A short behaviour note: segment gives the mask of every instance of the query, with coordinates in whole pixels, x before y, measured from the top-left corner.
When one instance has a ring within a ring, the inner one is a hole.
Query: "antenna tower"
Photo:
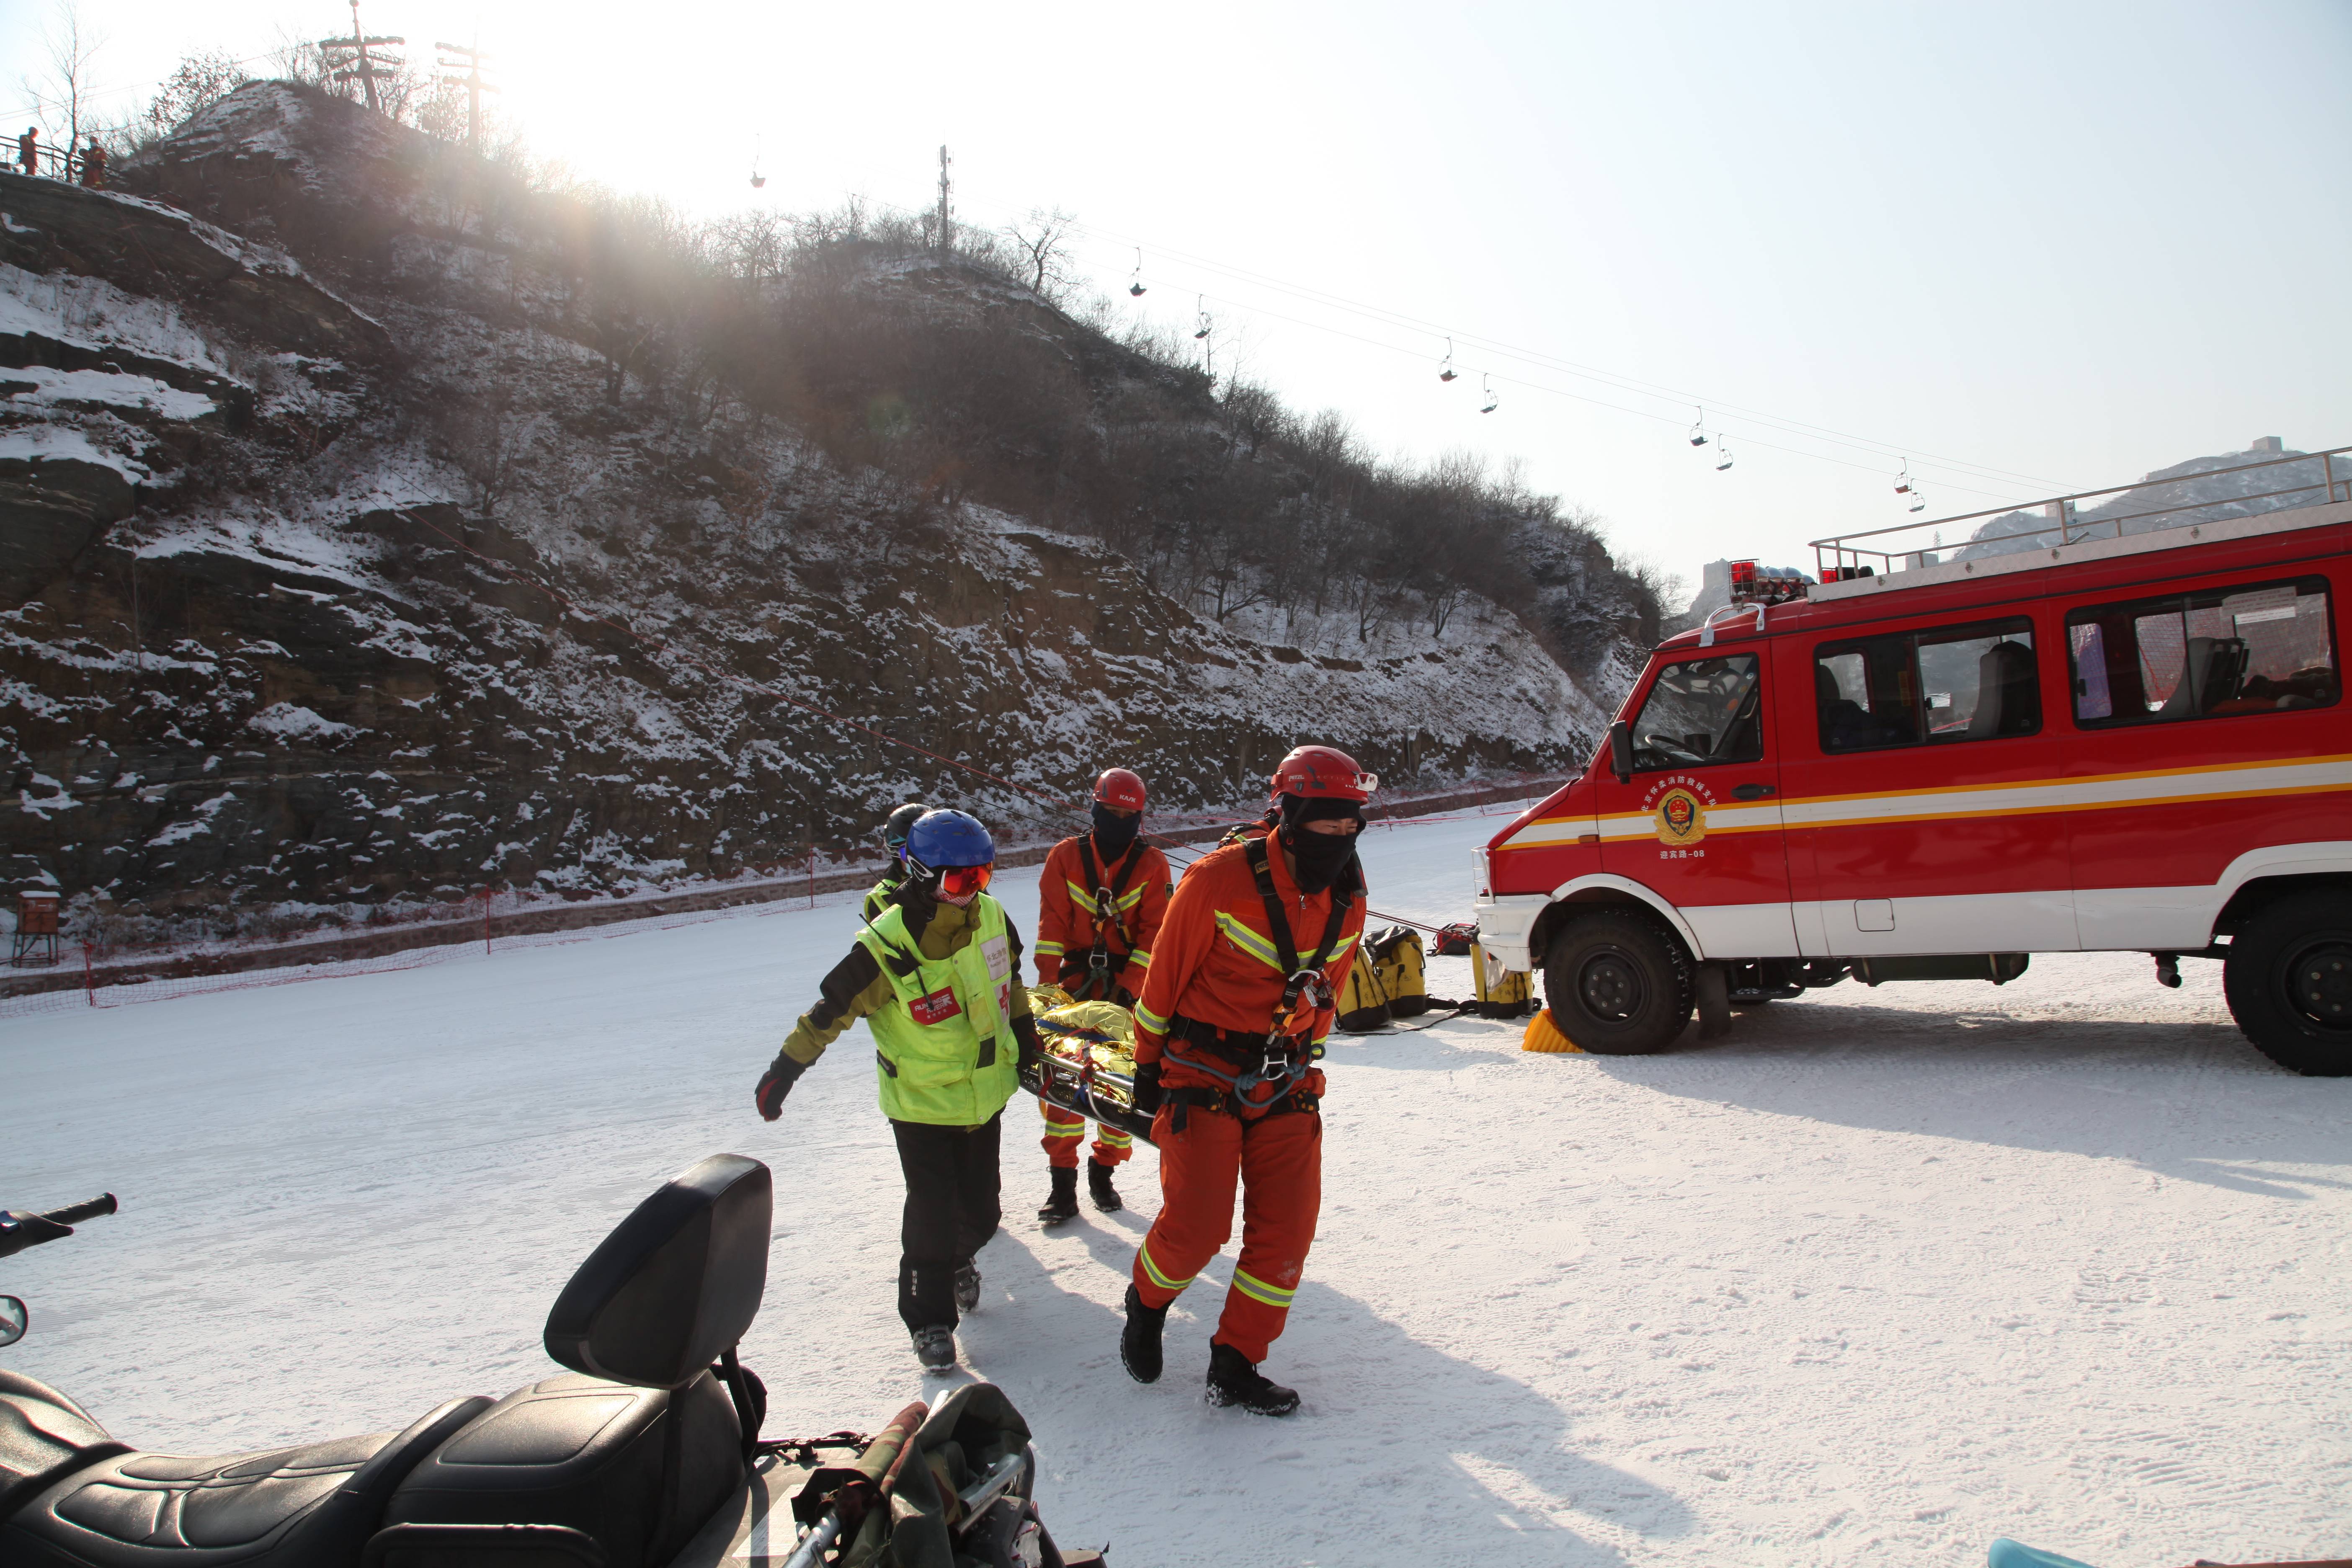
[[[459,58],[444,58],[436,61],[440,68],[466,85],[468,98],[468,127],[467,146],[469,153],[478,155],[481,120],[480,110],[482,93],[499,91],[497,87],[483,80],[482,68],[489,57],[478,49],[478,35],[475,47],[458,46],[445,42],[436,42],[435,48]]]
[[[359,0],[350,0],[354,32],[348,37],[329,38],[318,42],[330,79],[339,82],[360,81],[368,108],[373,111],[383,111],[375,79],[376,66],[396,70],[404,63],[396,57],[370,55],[370,48],[382,46],[405,46],[404,37],[366,36],[360,23]]]

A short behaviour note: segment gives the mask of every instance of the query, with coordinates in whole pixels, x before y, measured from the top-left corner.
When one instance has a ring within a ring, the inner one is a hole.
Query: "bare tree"
[[[50,24],[43,35],[41,48],[47,68],[39,74],[20,78],[20,85],[33,100],[46,129],[55,137],[62,120],[69,150],[79,151],[89,123],[90,68],[95,56],[107,40],[104,33],[85,20],[75,0],[58,0]]]
[[[184,55],[145,109],[131,122],[126,138],[134,147],[166,135],[198,112],[224,98],[250,79],[240,64],[218,49]]]
[[[1009,225],[1004,231],[1005,237],[1019,251],[1023,265],[1028,271],[1030,290],[1046,302],[1057,305],[1074,283],[1068,239],[1076,217],[1055,207],[1046,211],[1034,209],[1024,218]]]

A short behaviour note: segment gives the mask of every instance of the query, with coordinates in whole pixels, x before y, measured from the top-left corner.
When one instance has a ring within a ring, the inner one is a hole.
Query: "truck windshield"
[[[1652,772],[1711,763],[1758,761],[1762,757],[1759,660],[1755,654],[1738,654],[1679,662],[1664,667],[1632,724],[1635,770]]]

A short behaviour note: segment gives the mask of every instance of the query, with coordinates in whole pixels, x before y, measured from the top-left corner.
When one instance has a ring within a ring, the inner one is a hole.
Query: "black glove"
[[[772,1121],[779,1119],[783,1102],[793,1085],[806,1069],[806,1066],[781,1051],[761,1078],[755,1089],[755,1105],[762,1119]]]
[[[1018,1043],[1017,1069],[1023,1076],[1032,1073],[1040,1068],[1045,1052],[1041,1037],[1033,1016],[1016,1016],[1011,1025]]]
[[[1135,1109],[1143,1115],[1156,1115],[1164,1100],[1164,1092],[1160,1084],[1161,1063],[1156,1060],[1138,1065],[1134,1075],[1132,1097]]]

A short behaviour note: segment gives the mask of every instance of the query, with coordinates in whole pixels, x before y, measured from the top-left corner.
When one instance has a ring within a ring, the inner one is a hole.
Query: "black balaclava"
[[[1299,889],[1308,895],[1319,893],[1338,883],[1356,860],[1357,844],[1362,826],[1361,804],[1337,798],[1284,795],[1281,808],[1280,842],[1294,858]],[[1313,821],[1352,817],[1358,824],[1358,834],[1328,835],[1307,831],[1304,825]]]
[[[1126,853],[1140,830],[1141,812],[1133,812],[1121,818],[1105,803],[1097,802],[1092,805],[1093,835],[1098,852],[1106,861],[1115,862]]]

